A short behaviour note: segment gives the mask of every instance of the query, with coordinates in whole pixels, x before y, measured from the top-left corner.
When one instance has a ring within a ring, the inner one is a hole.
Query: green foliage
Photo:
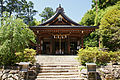
[[[78,60],[82,63],[80,64],[85,65],[85,63],[87,63],[94,62],[95,58],[96,54],[97,56],[98,49],[95,47],[96,48],[88,47],[84,49],[83,48],[79,49],[78,54]]]
[[[35,61],[34,55],[35,56],[36,55],[36,51],[33,49],[27,49],[29,48],[26,49],[22,52],[17,52],[15,53],[17,57],[17,62],[30,62],[34,63]]]
[[[99,10],[98,11],[94,20],[95,24],[93,25],[98,26],[99,26],[102,18],[104,15],[106,11],[106,10],[101,9]]]
[[[8,52],[5,54],[1,54],[0,52],[0,66],[7,65],[13,65],[17,62],[16,59],[15,54],[10,54],[12,53]]]
[[[38,11],[34,10],[33,11],[34,5],[32,1],[27,2],[26,0],[0,0],[0,6],[1,4],[0,8],[0,12],[1,10],[0,16],[2,16],[3,12],[6,11],[9,13],[9,16],[14,15],[17,17],[15,18],[19,18],[23,19],[23,20],[26,24],[30,25],[30,23],[33,19],[33,17],[36,13]]]
[[[95,22],[94,26],[95,24],[95,26],[100,25],[101,20],[106,13],[112,9],[116,9],[114,8],[117,7],[120,5],[119,1],[116,5],[108,7],[104,9],[98,9],[97,15],[96,15],[94,23]]]
[[[37,26],[41,24],[41,21],[37,21],[36,19],[32,19],[34,20],[30,22],[30,26]]]
[[[34,8],[34,5],[32,1],[26,2],[28,1],[24,1],[24,5],[22,5],[21,11],[17,14],[17,18],[19,18],[23,19],[23,20],[27,25],[31,26],[31,22],[32,22],[34,18],[32,17],[38,12],[32,8]]]
[[[104,46],[108,48],[109,48],[109,50],[115,51],[119,49],[120,49],[120,16],[119,18],[120,14],[120,6],[115,6],[117,5],[113,6],[110,10],[108,10],[101,20],[100,27],[99,31],[100,29],[100,34],[102,38],[101,37],[101,41],[103,45]]]
[[[81,71],[83,70],[81,69],[87,69],[85,68],[87,67],[83,66],[78,69]]]
[[[120,60],[120,57],[118,57],[120,54],[120,52],[111,52],[113,51],[109,52],[100,50],[96,47],[88,47],[84,49],[80,49],[78,52],[78,61],[81,62],[82,65],[85,65],[85,63],[90,63],[94,62],[98,65],[104,65],[109,62],[112,61],[113,62],[117,61],[116,62]]]
[[[45,10],[41,12],[43,13],[39,14],[42,18],[43,16],[42,23],[44,22],[54,15],[54,13],[55,13],[51,7],[47,7],[44,9]]]
[[[94,25],[95,13],[95,11],[93,10],[89,10],[88,12],[87,10],[87,14],[86,12],[80,23],[82,25],[88,26],[93,25]]]
[[[93,10],[86,11],[88,12],[86,13],[85,14],[80,23],[82,25],[88,26],[92,26],[96,23],[94,22],[95,20],[96,13],[94,8]],[[93,47],[98,46],[98,42],[99,34],[98,36],[97,31],[93,32],[91,34],[84,38],[84,45],[86,46]]]
[[[30,39],[31,41],[35,42],[35,36],[33,32],[32,33],[32,29],[31,31],[26,24],[24,24],[23,20],[19,19],[15,19],[15,18],[11,16],[12,17],[3,17],[2,20],[3,18],[2,23],[3,23],[1,27],[0,28],[0,55],[4,56],[2,61],[4,61],[2,65],[11,65],[16,62],[14,61],[16,57],[15,56],[15,52],[23,51],[26,47],[30,47],[28,46],[29,44]],[[4,59],[7,59],[5,62]]]
[[[109,50],[115,51],[119,49],[120,49],[120,35],[119,37],[120,33],[120,20],[119,15],[120,17],[120,11],[119,13],[120,9],[120,1],[118,1],[114,3],[117,5],[113,5],[108,7],[108,6],[104,8],[98,8],[98,11],[96,15],[94,20],[94,24],[95,26],[99,26],[99,29],[96,31],[92,33],[86,38],[85,38],[84,42],[85,46],[91,46],[89,47],[94,46],[92,47],[97,46],[98,46],[98,39],[100,35],[101,47],[105,47],[110,49]],[[89,24],[87,22],[89,21],[85,22],[84,20],[84,24],[87,25]],[[97,35],[93,37],[92,36],[92,35]],[[95,9],[94,7],[93,9]],[[86,17],[85,19],[87,19]]]
[[[116,63],[116,62],[120,61],[120,51],[113,52],[111,51],[109,52],[112,63]]]
[[[98,30],[95,31],[91,33],[91,34],[84,38],[84,44],[86,48],[87,46],[90,47],[98,47],[99,45],[99,39]]]
[[[97,0],[97,4],[98,8],[103,9],[107,8],[107,7],[115,5],[119,0]],[[96,0],[92,0],[92,4],[93,2],[92,7],[92,8],[96,7]]]
[[[109,53],[105,51],[99,51],[96,57],[96,64],[99,65],[107,65],[105,64],[111,61]]]

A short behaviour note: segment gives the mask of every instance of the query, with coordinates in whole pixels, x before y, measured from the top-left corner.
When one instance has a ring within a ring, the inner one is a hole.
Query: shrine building
[[[37,44],[35,45],[36,47],[37,54],[55,55],[72,55],[77,54],[77,50],[81,49],[79,48],[84,48],[83,40],[85,36],[89,35],[91,32],[95,31],[95,29],[99,28],[96,26],[83,26],[75,22],[66,16],[64,10],[60,5],[56,10],[55,14],[49,19],[45,22],[37,26],[31,26],[30,29],[34,32],[36,36]]]

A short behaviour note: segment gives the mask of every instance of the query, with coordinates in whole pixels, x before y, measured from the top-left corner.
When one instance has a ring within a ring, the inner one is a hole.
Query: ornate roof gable
[[[55,14],[49,19],[45,22],[39,25],[40,26],[50,26],[59,25],[63,25],[76,26],[81,26],[79,24],[73,21],[65,15],[64,10],[61,6],[60,4],[59,6],[56,10]]]

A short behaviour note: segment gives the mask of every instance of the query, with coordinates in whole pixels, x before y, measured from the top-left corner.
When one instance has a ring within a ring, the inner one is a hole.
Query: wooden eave
[[[34,28],[39,29],[98,29],[100,27],[96,26],[68,26],[64,25],[66,26],[60,25],[56,26],[31,26],[30,29],[36,29]]]
[[[51,36],[52,33],[56,33],[54,34],[58,33],[62,34],[63,33],[68,33],[72,34],[70,33],[74,34],[72,33],[77,34],[81,34],[87,35],[92,32],[97,28],[99,27],[94,26],[88,27],[90,26],[77,26],[71,27],[73,26],[60,27],[56,26],[58,27],[52,26],[51,27],[49,26],[50,27],[46,26],[41,27],[43,26],[39,27],[31,27],[31,28],[34,32],[36,35],[41,35],[48,34],[46,35],[50,34]],[[76,35],[74,36],[78,36],[80,35]],[[82,32],[83,32],[84,33],[82,33]],[[72,36],[72,35],[71,34],[71,36]]]
[[[67,31],[71,30],[69,31],[73,30],[77,30],[75,31],[80,30],[94,30],[100,27],[94,26],[83,26],[73,21],[64,14],[64,10],[63,7],[62,9],[60,5],[57,9],[55,14],[49,19],[44,23],[41,24],[37,26],[30,26],[30,29],[34,30],[38,30],[38,31],[42,30],[46,31],[50,30],[50,31],[54,30],[58,31],[62,31],[63,30],[64,31],[69,30]],[[60,23],[58,20],[58,16],[59,18],[62,17],[62,21]]]

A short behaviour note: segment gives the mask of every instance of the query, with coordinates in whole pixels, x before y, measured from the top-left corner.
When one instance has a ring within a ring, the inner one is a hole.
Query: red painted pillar
[[[41,48],[41,37],[37,36],[37,43],[36,48],[37,54],[41,54],[42,53]]]
[[[38,50],[39,46],[37,42],[36,47],[36,51],[38,55],[39,53],[39,48]]]
[[[43,53],[42,52],[41,47],[41,38],[39,38],[39,42],[40,40],[39,45],[39,54]]]
[[[81,42],[82,46],[80,47],[84,48],[84,40],[83,35],[81,38]]]
[[[68,35],[68,54],[70,54],[70,39]]]
[[[51,35],[50,46],[50,54],[54,54],[52,52],[53,50],[53,46],[52,48],[53,44],[53,39]]]

